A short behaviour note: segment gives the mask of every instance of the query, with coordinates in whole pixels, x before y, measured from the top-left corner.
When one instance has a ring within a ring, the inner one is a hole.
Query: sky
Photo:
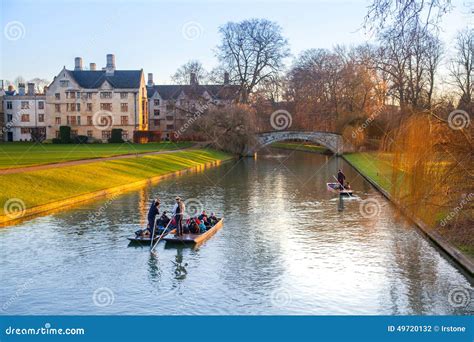
[[[255,1],[245,0],[182,1],[120,0],[1,0],[1,44],[0,79],[13,81],[19,75],[28,80],[37,77],[51,80],[64,67],[74,69],[74,57],[83,57],[84,67],[95,61],[98,69],[104,67],[107,53],[115,54],[117,69],[144,69],[144,73],[153,72],[155,83],[166,84],[171,82],[171,76],[179,66],[191,59],[200,60],[208,71],[216,66],[215,49],[220,40],[218,29],[227,22],[253,18],[264,18],[278,22],[289,42],[292,55],[287,61],[287,65],[291,64],[292,59],[304,50],[311,48],[331,48],[337,44],[354,45],[372,39],[361,27],[369,2],[365,0],[259,0]],[[458,30],[473,22],[468,13],[474,8],[474,0],[453,0],[454,10],[443,18],[441,36],[448,48]]]

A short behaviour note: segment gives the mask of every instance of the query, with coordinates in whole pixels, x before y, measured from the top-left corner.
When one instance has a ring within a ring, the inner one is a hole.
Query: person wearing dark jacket
[[[341,189],[344,189],[344,184],[346,177],[342,171],[340,168],[337,174],[337,179],[339,183]]]
[[[159,216],[159,208],[160,202],[157,198],[156,200],[153,200],[149,210],[148,213],[147,217],[148,221],[148,225],[147,230],[149,230],[151,236],[152,234],[153,236],[153,231],[155,227],[155,220],[157,216],[158,214]]]

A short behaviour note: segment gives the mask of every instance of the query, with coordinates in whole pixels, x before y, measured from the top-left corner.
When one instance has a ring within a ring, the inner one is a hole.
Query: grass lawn
[[[392,192],[393,181],[392,176],[392,167],[390,163],[390,154],[386,153],[370,152],[368,153],[353,153],[344,155],[346,159],[359,169],[362,173],[373,180],[389,193]],[[402,186],[402,177],[398,181],[399,186]]]
[[[180,142],[176,143],[170,142],[166,142],[143,144],[133,144],[129,143],[117,144],[84,144],[80,145],[70,144],[50,144],[20,143],[4,143],[0,144],[0,169],[7,168],[27,166],[55,163],[66,161],[114,156],[126,154],[141,153],[157,151],[172,150],[192,146],[191,142]]]
[[[286,143],[282,142],[277,142],[270,145],[272,147],[286,149],[296,150],[300,151],[304,151],[320,153],[327,151],[327,148],[326,148],[322,146],[315,145],[302,142],[298,143],[299,142],[290,142]]]
[[[191,149],[170,154],[153,155],[106,161],[90,163],[81,165],[54,168],[43,170],[3,175],[0,176],[0,184],[2,184],[2,190],[0,194],[0,215],[4,215],[4,204],[8,199],[17,198],[24,201],[27,209],[36,206],[88,193],[135,182],[200,165],[213,161],[229,159],[231,155],[225,153],[207,149]]]

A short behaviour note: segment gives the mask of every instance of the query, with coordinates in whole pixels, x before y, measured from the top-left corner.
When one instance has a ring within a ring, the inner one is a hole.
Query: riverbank
[[[432,227],[428,225],[419,218],[411,216],[398,201],[392,196],[391,189],[393,185],[392,173],[392,169],[387,160],[385,160],[383,154],[379,155],[376,153],[354,153],[343,155],[343,158],[369,182],[387,198],[399,208],[402,213],[413,221],[427,237],[437,245],[449,256],[465,269],[471,276],[474,275],[474,259],[471,253],[462,246],[456,246],[449,241]],[[398,178],[396,186],[402,186],[403,178]]]
[[[328,153],[328,149],[322,146],[307,143],[303,142],[294,142],[289,143],[278,142],[271,144],[270,147],[284,149],[290,150],[294,150],[307,152],[322,153],[320,154]]]
[[[191,149],[167,154],[151,155],[122,159],[103,161],[72,166],[53,168],[37,171],[0,175],[0,182],[2,186],[0,197],[0,225],[4,225],[34,215],[94,198],[124,191],[142,186],[149,182],[154,182],[166,177],[194,170],[202,170],[207,167],[213,166],[232,158],[230,154],[208,149]]]

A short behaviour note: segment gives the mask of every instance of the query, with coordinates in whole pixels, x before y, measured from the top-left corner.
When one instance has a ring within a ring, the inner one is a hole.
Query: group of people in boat
[[[218,220],[214,213],[208,215],[205,210],[198,216],[188,218],[184,223],[185,206],[184,202],[178,195],[175,200],[177,200],[173,207],[170,218],[165,210],[159,217],[160,213],[159,207],[161,203],[159,199],[153,200],[147,214],[147,229],[137,231],[135,235],[145,237],[156,236],[157,231],[155,229],[159,227],[167,227],[171,230],[176,229],[176,235],[181,236],[188,233],[195,234],[201,234],[205,232],[216,224]]]
[[[339,169],[337,175],[337,180],[339,184],[339,190],[350,190],[351,188],[350,184],[349,182],[345,183],[346,176],[345,175],[342,171],[343,170]]]

